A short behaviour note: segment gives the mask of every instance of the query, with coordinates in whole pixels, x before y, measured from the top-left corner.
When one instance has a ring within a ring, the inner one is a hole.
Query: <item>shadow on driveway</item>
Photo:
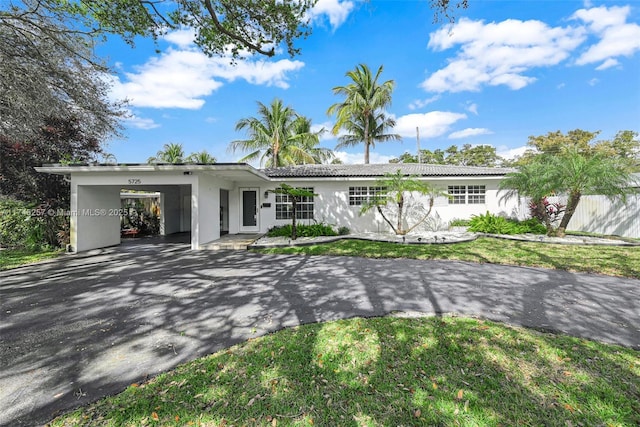
[[[0,273],[0,311],[2,320],[0,328],[0,425],[15,426],[47,423],[56,414],[118,392],[131,384],[183,363],[253,337],[294,325],[358,316],[370,317],[401,311],[435,314],[456,313],[549,330],[640,348],[640,281],[551,270],[444,261],[387,260],[340,257],[309,257],[232,252],[189,251],[187,244],[177,242],[165,245],[121,246],[90,256],[66,256],[54,261]]]

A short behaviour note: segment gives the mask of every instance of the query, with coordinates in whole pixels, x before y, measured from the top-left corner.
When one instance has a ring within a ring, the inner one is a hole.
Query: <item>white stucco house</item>
[[[308,165],[270,169],[257,169],[247,164],[221,164],[206,165],[191,164],[59,165],[47,165],[37,169],[41,172],[63,175],[71,182],[71,250],[77,252],[120,244],[120,195],[122,190],[141,190],[161,193],[161,234],[191,232],[191,249],[200,249],[226,234],[263,233],[273,226],[290,223],[290,201],[284,196],[270,192],[282,183],[311,189],[317,195],[299,204],[298,218],[302,223],[316,221],[350,228],[353,232],[390,231],[378,213],[372,211],[360,216],[361,204],[377,190],[376,181],[387,173],[394,173],[398,170],[427,181],[449,195],[435,199],[432,226],[445,225],[454,218],[466,219],[485,212],[515,216],[522,216],[519,202],[515,200],[504,201],[498,193],[499,183],[511,169],[419,164],[318,165]],[[417,198],[414,202],[418,206],[425,201]]]

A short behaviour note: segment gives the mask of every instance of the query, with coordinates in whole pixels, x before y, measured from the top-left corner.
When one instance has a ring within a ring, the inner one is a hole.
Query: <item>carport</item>
[[[36,169],[41,172],[63,175],[70,182],[71,202],[70,210],[66,214],[70,216],[70,251],[79,252],[121,244],[120,219],[122,213],[120,195],[123,190],[134,190],[160,192],[160,235],[190,232],[191,249],[200,249],[219,239],[222,234],[258,231],[259,202],[263,187],[268,186],[269,178],[249,165],[236,163],[207,165],[175,164],[75,165],[48,165]]]

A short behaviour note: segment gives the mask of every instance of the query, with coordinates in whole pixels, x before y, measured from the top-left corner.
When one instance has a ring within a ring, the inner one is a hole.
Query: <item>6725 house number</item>
[[[137,184],[142,184],[141,179],[128,179],[128,184],[132,184],[130,185]]]

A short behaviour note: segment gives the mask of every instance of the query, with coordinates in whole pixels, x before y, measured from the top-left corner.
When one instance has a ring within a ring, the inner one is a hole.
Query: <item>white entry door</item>
[[[251,232],[259,232],[258,203],[258,188],[240,188],[240,232],[246,233]]]

